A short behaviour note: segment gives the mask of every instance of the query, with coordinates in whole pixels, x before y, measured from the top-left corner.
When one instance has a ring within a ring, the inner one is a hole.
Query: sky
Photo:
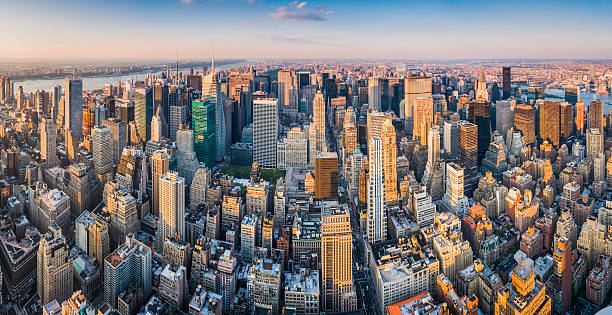
[[[0,0],[0,27],[2,34],[0,44],[0,61],[22,60],[89,59],[120,60],[175,59],[178,49],[179,59],[209,59],[214,42],[216,58],[286,58],[315,59],[327,58],[368,59],[563,59],[612,59],[612,1],[523,1],[458,1],[427,0],[381,1],[342,0],[338,1],[309,0],[305,1],[235,0]]]

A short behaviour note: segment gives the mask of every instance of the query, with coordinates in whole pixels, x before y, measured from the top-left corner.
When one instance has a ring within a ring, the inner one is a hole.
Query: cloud
[[[302,21],[321,21],[328,20],[326,16],[336,13],[333,11],[326,10],[324,6],[317,6],[317,10],[306,11],[308,10],[302,10],[307,4],[307,2],[302,2],[294,1],[289,4],[296,8],[283,6],[279,7],[274,11],[268,14],[268,18],[274,19],[283,20],[291,22]]]
[[[311,39],[311,38],[296,36],[297,37],[289,37],[277,35],[264,34],[260,34],[256,36],[264,40],[270,41],[289,42],[293,43],[312,44],[316,44],[320,43],[320,41]]]
[[[189,4],[193,1],[191,0],[181,0],[179,1],[183,4]]]
[[[253,4],[258,0],[242,0],[248,4]]]

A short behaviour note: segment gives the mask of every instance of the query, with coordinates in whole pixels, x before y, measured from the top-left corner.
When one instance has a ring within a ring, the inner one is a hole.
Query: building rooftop
[[[320,294],[319,287],[319,274],[318,270],[313,270],[309,272],[305,269],[300,269],[300,272],[293,273],[289,272],[285,273],[285,292],[303,292],[307,294],[316,295]]]

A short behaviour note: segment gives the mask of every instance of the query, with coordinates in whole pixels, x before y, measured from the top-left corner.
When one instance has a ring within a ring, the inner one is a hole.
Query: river
[[[124,85],[127,79],[132,78],[135,80],[144,80],[149,72],[147,71],[143,71],[124,75],[110,76],[84,77],[82,78],[84,90],[90,90],[102,88],[107,84],[111,84],[116,85],[118,81],[121,81]],[[64,87],[65,83],[65,78],[58,78],[54,79],[40,79],[17,81],[14,82],[14,88],[16,93],[18,87],[21,85],[25,93],[35,92],[37,90],[41,90],[50,91],[54,86],[59,85]],[[249,64],[249,62],[247,61],[217,66],[216,68],[222,70],[242,66]],[[191,68],[179,68],[179,71],[184,73],[189,72]],[[195,72],[203,70],[201,69],[193,68]],[[161,71],[152,73],[159,74]]]

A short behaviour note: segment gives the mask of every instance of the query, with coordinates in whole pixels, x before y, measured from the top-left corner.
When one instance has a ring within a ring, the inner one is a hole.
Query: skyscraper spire
[[[214,73],[214,40],[213,43],[212,51],[211,66],[211,73],[215,74]]]
[[[175,74],[177,77],[177,81],[179,78],[178,76],[179,72],[178,57],[178,49],[177,47],[177,52],[176,57],[177,55],[176,62],[176,74]]]

